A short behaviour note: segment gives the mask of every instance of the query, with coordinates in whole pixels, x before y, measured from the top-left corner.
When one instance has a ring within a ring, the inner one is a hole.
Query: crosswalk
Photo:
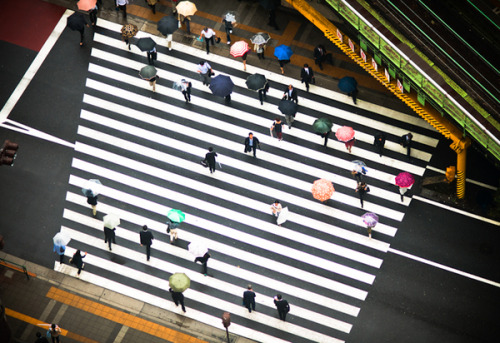
[[[167,51],[164,38],[152,37],[158,44],[158,80],[154,94],[147,82],[139,78],[138,72],[146,63],[146,56],[133,45],[131,51],[120,39],[120,25],[99,19],[92,49],[61,230],[72,238],[65,254],[71,257],[77,248],[88,253],[81,279],[219,328],[221,314],[226,311],[232,314],[230,332],[260,342],[345,342],[355,322],[411,199],[405,196],[403,203],[393,180],[401,170],[421,177],[438,141],[438,135],[424,120],[359,100],[356,108],[345,95],[313,86],[310,93],[299,92],[299,110],[292,130],[284,129],[284,141],[269,136],[269,127],[279,112],[277,105],[287,84],[301,85],[297,80],[249,65],[244,73],[240,61],[203,52],[196,48],[173,43],[173,51]],[[207,59],[216,73],[230,76],[235,85],[230,105],[213,95],[199,80],[195,69],[200,59]],[[313,120],[328,115],[336,128],[345,125],[354,126],[357,142],[350,155],[342,143],[331,138],[325,150],[322,138],[311,131]],[[191,278],[191,287],[185,292],[187,312],[183,313],[170,299],[168,278],[174,272],[184,272]],[[356,183],[350,173],[354,159],[364,160],[368,166],[367,182],[371,189],[362,209],[355,190]],[[246,76],[256,72],[264,74],[271,84],[267,102],[261,106],[255,93],[245,87]],[[95,218],[80,190],[89,178],[98,178],[103,184]],[[209,276],[204,276],[187,249],[189,242],[206,243],[212,255],[208,263]],[[178,242],[171,244],[166,229],[166,214],[171,208],[182,209],[187,219],[181,224]],[[104,241],[102,217],[109,212],[118,215],[122,221],[116,231],[117,241],[110,252]],[[320,203],[311,197],[312,182],[324,177],[334,183],[336,191],[328,202]],[[268,207],[277,198],[292,211],[282,227],[276,225]],[[150,262],[146,262],[145,249],[139,245],[139,230],[147,224],[155,236]],[[219,155],[220,168],[212,175],[200,163],[210,145]],[[278,293],[290,302],[292,308],[285,323],[279,320],[272,298]],[[243,152],[243,140],[251,130],[263,145],[256,158]],[[182,94],[172,88],[172,83],[183,78],[193,81],[192,103],[185,103]],[[250,313],[241,304],[243,291],[250,282],[256,292],[257,311]],[[414,134],[413,160],[410,164],[396,138],[409,131]],[[369,240],[361,216],[365,212],[376,212],[381,219]],[[373,135],[379,131],[387,132],[386,155],[381,157],[372,149]],[[75,267],[55,262],[54,269],[76,277]],[[139,32],[137,37],[148,37],[147,33]]]

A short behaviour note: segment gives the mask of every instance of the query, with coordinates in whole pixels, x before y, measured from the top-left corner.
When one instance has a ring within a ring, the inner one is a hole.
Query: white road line
[[[0,123],[3,123],[7,118],[25,91],[36,74],[64,30],[67,24],[67,17],[75,12],[70,10],[66,10],[49,36],[19,83],[5,104],[0,113]]]
[[[361,300],[365,300],[367,295],[366,291],[347,285],[340,283],[329,278],[314,274],[308,271],[304,270],[258,255],[212,240],[192,234],[180,228],[179,238],[190,242],[195,241],[204,242],[213,251],[217,251],[221,253],[233,256],[238,256],[239,259],[260,267],[262,266],[274,272],[298,277],[323,288]],[[167,231],[165,223],[155,221],[150,218],[146,217],[108,205],[104,201],[99,201],[99,211],[105,213],[113,213],[117,215],[122,219],[138,225],[147,225],[152,230],[163,234]],[[84,207],[88,207],[85,197],[68,192],[65,200]],[[241,278],[251,280],[267,279],[267,277],[248,271],[244,271]],[[72,210],[64,209],[64,217],[71,220],[77,216]],[[218,235],[224,235],[224,228],[215,232]],[[195,221],[198,219],[189,214],[189,221]],[[240,268],[237,267],[237,271],[235,275],[241,275]],[[251,245],[252,241],[243,243]],[[217,224],[205,226],[216,226]]]
[[[461,271],[457,269],[446,266],[426,259],[410,254],[391,248],[389,248],[389,252],[420,262],[454,273],[471,279],[491,285],[500,288],[500,283],[483,278],[466,272]]]
[[[74,147],[74,143],[71,143],[54,136],[48,134],[25,125],[11,120],[7,118],[0,126],[11,130],[25,134],[42,139],[55,143],[63,145],[73,149]]]
[[[414,199],[417,200],[428,203],[429,204],[454,212],[485,222],[498,226],[500,226],[500,222],[487,218],[467,212],[459,209],[455,208],[436,202],[432,200],[427,199],[420,196],[413,196]]]
[[[111,271],[116,274],[125,276],[130,279],[141,282],[162,290],[166,290],[170,287],[167,279],[162,279],[153,275],[90,254],[85,257],[85,264],[98,266],[103,269]],[[152,257],[150,263],[154,268],[159,269],[172,274],[176,272],[182,272],[187,274],[191,280],[202,284],[211,285],[213,288],[220,289],[230,294],[226,288],[217,288],[217,285],[226,284],[223,286],[239,291],[236,295],[240,296],[243,288],[230,285],[214,278],[208,278],[199,273],[193,271],[165,261]],[[245,307],[212,296],[189,288],[183,293],[187,298],[191,298],[224,311],[228,311],[232,313],[243,317],[247,315],[248,311]],[[326,336],[322,334],[294,324],[288,323],[286,331],[295,335],[318,341],[324,341]],[[102,240],[93,237],[65,227],[61,227],[61,232],[67,234],[74,239],[94,246],[100,243],[102,244]],[[137,261],[145,260],[145,255],[119,245],[115,245],[115,249],[114,254],[130,258]],[[268,316],[258,312],[252,318],[252,320],[261,324],[273,327],[279,325],[279,319]],[[316,312],[314,316],[323,319],[329,320],[330,325],[337,324],[336,329],[342,328],[351,330],[344,325],[339,325],[347,323],[336,323],[337,320],[324,316],[321,318]],[[303,317],[302,309],[298,306],[294,306],[297,310],[297,317]],[[72,256],[74,252],[67,251],[66,256]],[[305,314],[310,314],[309,311],[304,309]],[[270,303],[272,298],[267,298]]]

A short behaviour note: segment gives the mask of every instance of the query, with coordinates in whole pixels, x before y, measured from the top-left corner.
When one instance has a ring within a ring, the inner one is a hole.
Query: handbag
[[[312,76],[311,81],[310,83],[314,85],[315,83],[315,77],[313,77]]]
[[[215,38],[215,42],[218,43],[220,43],[221,39],[220,37],[216,36]]]

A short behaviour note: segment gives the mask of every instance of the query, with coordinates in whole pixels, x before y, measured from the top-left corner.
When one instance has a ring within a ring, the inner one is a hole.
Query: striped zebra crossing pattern
[[[267,102],[261,107],[254,92],[247,90],[240,62],[174,43],[174,51],[166,53],[164,38],[152,37],[158,44],[158,80],[154,94],[137,73],[145,64],[145,55],[133,46],[130,52],[119,38],[120,25],[100,20],[91,55],[61,230],[72,238],[65,255],[70,256],[78,249],[88,251],[81,279],[213,326],[220,327],[220,314],[226,310],[232,313],[231,332],[259,342],[344,342],[351,331],[411,199],[407,196],[402,203],[393,180],[402,169],[421,177],[439,137],[423,120],[361,101],[354,114],[344,95],[317,87],[311,87],[311,93],[299,92],[299,109],[293,129],[284,129],[284,140],[280,142],[268,135],[272,120],[279,114],[277,104],[286,85],[297,80],[248,65],[246,71],[263,73],[272,83]],[[230,106],[212,95],[199,81],[195,68],[201,56],[211,64],[216,73],[230,76],[235,85]],[[342,143],[330,138],[327,149],[323,148],[323,139],[310,131],[311,124],[320,116],[329,116],[337,127],[347,125],[355,127],[357,142],[350,155]],[[187,312],[180,312],[168,295],[168,277],[174,272],[185,272],[191,279],[191,287],[185,291]],[[368,163],[367,181],[371,189],[362,210],[354,189],[357,183],[350,174],[355,158]],[[96,219],[92,217],[81,188],[90,177],[103,181]],[[209,277],[201,274],[186,246],[191,242],[201,242],[210,248]],[[186,213],[177,242],[169,244],[165,221],[166,213],[174,207]],[[122,219],[116,231],[117,241],[110,252],[103,240],[102,216],[112,212]],[[336,191],[326,204],[311,198],[311,183],[320,177],[334,181]],[[269,214],[269,203],[279,198],[291,211],[286,223],[279,228]],[[155,232],[151,261],[147,262],[138,234],[143,224]],[[253,131],[264,146],[255,159],[243,153],[243,138]],[[407,132],[409,123],[414,134],[413,164],[406,160],[405,151],[397,142],[397,137]],[[271,297],[281,292],[292,306],[286,322],[279,320]],[[200,163],[209,145],[217,151],[221,164],[211,176]],[[374,229],[374,239],[368,239],[360,217],[366,210],[380,215],[380,222]],[[181,93],[172,89],[172,83],[183,78],[193,80],[192,103],[185,103]],[[380,157],[370,148],[376,131],[390,132],[386,145],[387,155]],[[242,293],[249,282],[256,291],[257,309],[251,313],[241,305]],[[55,263],[54,269],[76,277],[76,268]],[[147,33],[139,32],[137,37],[148,37]]]

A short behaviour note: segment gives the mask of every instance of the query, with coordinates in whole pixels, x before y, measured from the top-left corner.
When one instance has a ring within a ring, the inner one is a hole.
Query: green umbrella
[[[146,66],[141,69],[139,74],[142,79],[149,80],[156,76],[157,75],[157,71],[155,67],[151,65],[147,65],[149,66]]]
[[[317,133],[322,134],[327,133],[329,130],[330,132],[333,125],[329,118],[320,118],[316,120],[315,120],[312,126],[313,126],[313,130]]]
[[[186,274],[182,273],[175,273],[170,276],[169,281],[169,285],[172,290],[176,292],[182,292],[189,288],[190,286],[190,280],[188,276]]]
[[[175,209],[171,209],[167,214],[167,217],[173,222],[181,223],[181,222],[185,220],[185,214],[180,210]]]

